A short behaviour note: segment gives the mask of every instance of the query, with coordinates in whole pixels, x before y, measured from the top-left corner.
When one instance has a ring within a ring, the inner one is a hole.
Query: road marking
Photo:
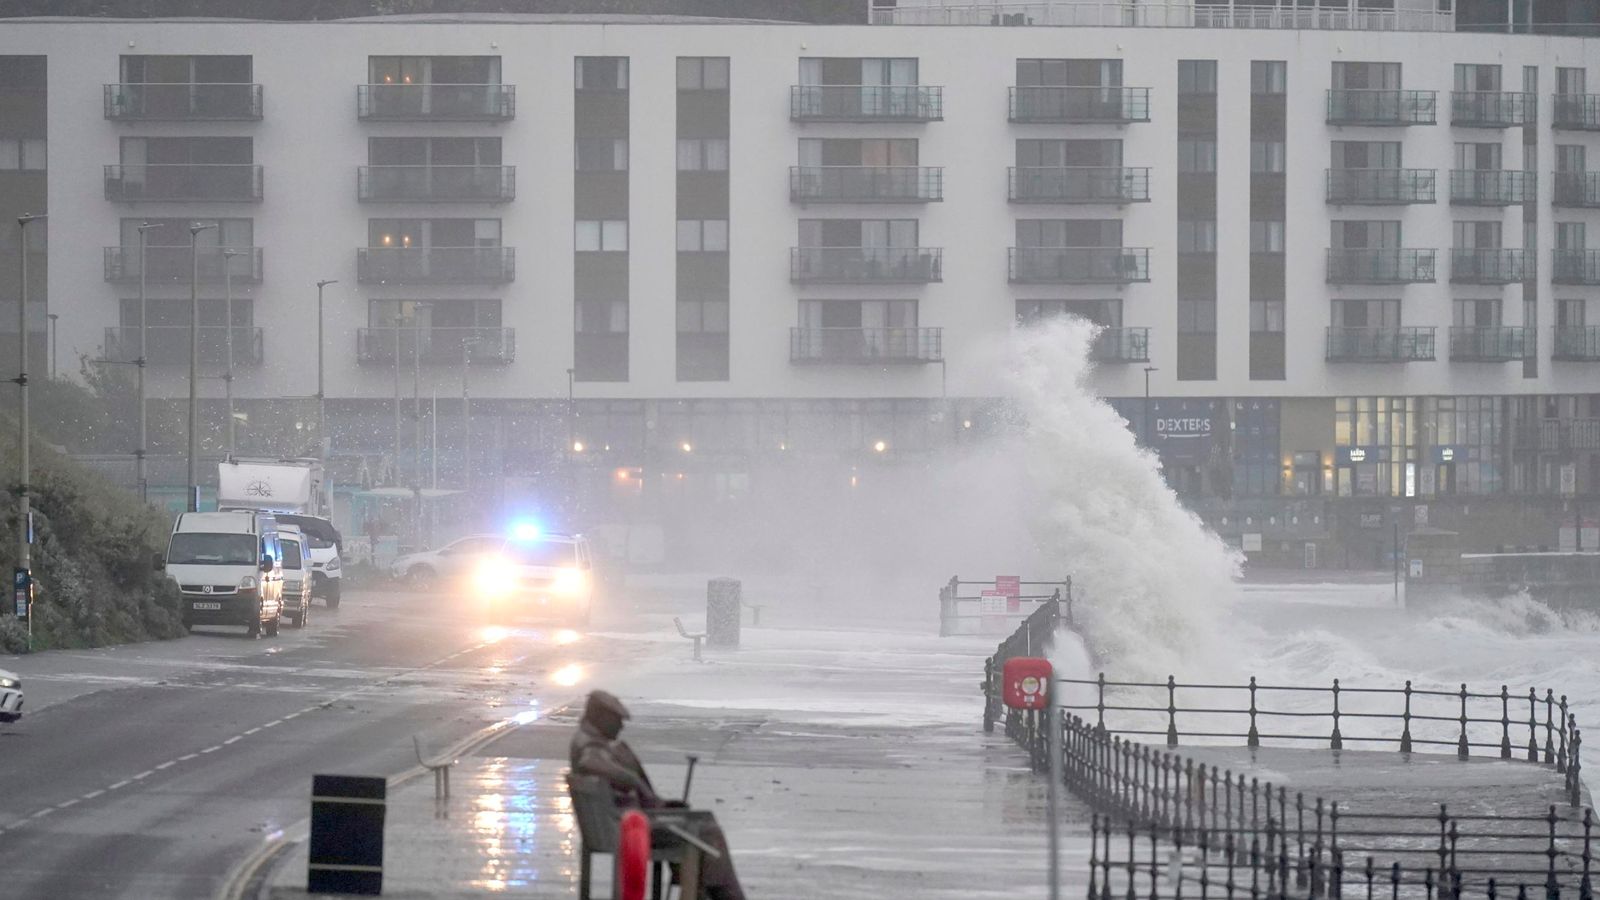
[[[46,808],[38,811],[29,816],[30,819],[37,819],[51,814],[54,810],[51,808]]]
[[[156,771],[161,771],[171,767],[176,764],[177,760],[170,760],[154,767]]]
[[[215,752],[223,748],[219,745],[214,745],[200,751],[201,754],[207,754]]]
[[[138,781],[149,777],[154,774],[154,770],[147,770],[130,777],[130,781]]]
[[[284,720],[290,720],[297,717],[302,713],[298,711],[284,716]]]
[[[108,786],[107,790],[113,791],[118,790],[130,784],[132,780],[124,780]]]
[[[233,744],[241,740],[241,736],[236,735],[222,742],[224,746]]]
[[[244,737],[255,734],[262,730],[261,727],[254,727],[242,733]]]
[[[87,801],[103,795],[106,793],[106,789],[100,789],[84,794],[80,799]]]
[[[73,799],[62,802],[56,805],[55,809],[62,810],[69,808],[77,804],[80,801],[77,799]]]
[[[198,757],[199,753],[191,753],[178,757],[177,760],[179,762],[189,761]]]
[[[283,720],[275,720],[264,724],[261,728],[270,728],[282,724]]]

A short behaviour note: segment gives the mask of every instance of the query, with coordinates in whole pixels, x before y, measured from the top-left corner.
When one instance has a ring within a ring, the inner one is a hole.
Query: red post
[[[648,885],[651,853],[650,828],[646,816],[637,810],[629,810],[622,815],[617,856],[617,895],[620,900],[644,900]]]

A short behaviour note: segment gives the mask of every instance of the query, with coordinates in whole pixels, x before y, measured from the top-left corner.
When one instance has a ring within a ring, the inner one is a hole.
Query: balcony
[[[104,188],[106,199],[115,202],[163,201],[204,202],[261,202],[263,194],[263,171],[261,165],[239,164],[152,164],[148,165],[104,165]]]
[[[1389,363],[1402,363],[1414,361],[1431,361],[1435,359],[1435,327],[1328,327],[1326,333],[1326,351],[1325,358],[1328,362]]]
[[[1600,208],[1600,173],[1574,172],[1556,172],[1552,206],[1570,208]]]
[[[1436,123],[1437,95],[1435,91],[1398,90],[1329,89],[1326,96],[1326,123],[1330,125],[1393,127],[1416,125],[1432,125]]]
[[[1091,345],[1090,352],[1091,359],[1098,362],[1121,363],[1146,362],[1150,361],[1149,348],[1149,328],[1102,328],[1096,333]]]
[[[1558,94],[1553,96],[1554,104],[1554,117],[1553,128],[1561,130],[1590,131],[1600,131],[1600,94]]]
[[[790,199],[795,202],[918,203],[943,201],[943,168],[908,166],[795,166],[790,169]]]
[[[513,328],[491,327],[390,327],[357,328],[357,363],[365,365],[397,365],[416,365],[462,365],[464,353],[469,351],[474,364],[505,365],[515,361],[515,334]]]
[[[913,247],[858,247],[805,247],[791,248],[791,281],[797,283],[825,284],[911,284],[942,282],[942,249]]]
[[[253,121],[263,119],[263,89],[261,84],[233,83],[123,83],[103,85],[104,118],[115,121]]]
[[[1327,251],[1326,282],[1330,284],[1360,284],[1389,285],[1436,282],[1436,251],[1432,249],[1329,249]]]
[[[1149,281],[1149,248],[1107,247],[1078,247],[1020,248],[1009,248],[1009,282],[1023,284],[1125,284]]]
[[[1554,330],[1554,345],[1552,359],[1558,361],[1578,361],[1591,362],[1600,361],[1600,327],[1590,326],[1567,327],[1557,326]]]
[[[1436,169],[1327,169],[1326,174],[1326,201],[1334,205],[1387,205],[1430,204],[1436,202]]]
[[[1451,124],[1459,127],[1506,128],[1537,122],[1537,107],[1535,95],[1530,93],[1514,92],[1453,91],[1451,95]]]
[[[1504,285],[1522,282],[1536,277],[1536,260],[1524,249],[1475,248],[1454,248],[1451,252],[1451,283]]]
[[[1568,285],[1600,285],[1600,250],[1570,249],[1555,249],[1553,253],[1553,264],[1552,283]]]
[[[791,120],[796,122],[877,123],[922,123],[943,120],[942,87],[917,85],[793,85],[791,89]]]
[[[370,165],[358,167],[358,199],[367,202],[481,202],[498,203],[514,200],[516,192],[516,166],[459,165]]]
[[[499,247],[380,247],[357,249],[358,283],[407,284],[500,284],[512,282],[515,276],[515,253],[513,248]]]
[[[1012,86],[1010,90],[1008,116],[1010,122],[1021,124],[1129,124],[1150,121],[1150,88],[1111,86]]]
[[[224,256],[222,247],[200,247],[192,256],[189,246],[146,246],[144,251],[145,280],[148,285],[175,284],[187,285],[197,271],[200,283],[221,284],[229,274],[233,284],[258,284],[262,281],[263,263],[263,249],[258,247],[227,248],[234,254],[231,259]],[[116,247],[103,247],[104,280],[111,283],[136,284],[140,281],[139,247]]]
[[[975,2],[971,0],[934,0],[928,3],[871,8],[869,22],[874,25],[1038,26],[1123,28],[1136,27],[1171,28],[1433,32],[1446,33],[1456,31],[1455,16],[1451,10],[1434,10],[1430,3],[1419,9],[1324,8],[1280,6],[1209,5],[1188,0],[1078,0],[1074,2]]]
[[[1533,348],[1526,328],[1514,326],[1453,326],[1450,330],[1450,359],[1454,361],[1475,362],[1504,362],[1520,360],[1530,356]]]
[[[1507,206],[1530,202],[1536,198],[1537,173],[1503,170],[1451,170],[1450,202],[1457,205],[1478,206]]]
[[[934,363],[942,361],[942,328],[930,327],[870,328],[799,328],[791,328],[791,364],[840,364],[873,365]]]
[[[515,86],[502,84],[357,84],[357,114],[359,120],[380,121],[436,121],[503,122],[515,118]]]
[[[198,330],[200,365],[223,366],[227,364],[229,331],[232,331],[233,366],[257,366],[263,362],[263,330],[258,327],[236,326],[231,329],[223,325],[201,325]],[[157,366],[187,365],[190,359],[191,329],[186,325],[150,325],[145,330],[146,361]],[[135,327],[110,327],[105,330],[105,357],[109,360],[127,363],[135,362],[139,355],[139,329]]]
[[[1104,204],[1119,205],[1149,201],[1149,168],[1107,167],[1012,167],[1008,170],[1009,200],[1014,203],[1039,204]]]

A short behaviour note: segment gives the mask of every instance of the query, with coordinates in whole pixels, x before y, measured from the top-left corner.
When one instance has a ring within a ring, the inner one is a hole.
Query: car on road
[[[282,614],[294,628],[303,628],[307,623],[312,596],[312,578],[306,538],[298,527],[279,523],[278,538],[282,556],[282,565],[284,576],[282,595]]]
[[[475,592],[487,605],[491,616],[531,615],[559,617],[575,624],[589,624],[596,592],[596,575],[593,553],[588,540],[580,535],[553,533],[522,533],[503,540],[496,552],[483,556],[474,575]]]
[[[497,553],[505,542],[504,536],[497,534],[472,534],[452,541],[436,549],[406,554],[398,557],[390,564],[390,573],[393,577],[404,580],[417,589],[429,590],[445,585],[456,586],[461,584],[476,571],[477,566],[486,555]]]
[[[278,634],[282,606],[283,570],[276,521],[270,514],[245,510],[217,512],[191,512],[181,514],[175,523],[164,565],[168,575],[180,585],[182,624],[191,632],[195,626],[225,625],[243,626],[251,637]]]
[[[10,723],[19,720],[22,714],[23,698],[20,677],[14,673],[0,668],[0,723]]]

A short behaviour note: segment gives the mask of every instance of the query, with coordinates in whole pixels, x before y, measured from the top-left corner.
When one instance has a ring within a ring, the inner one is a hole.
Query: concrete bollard
[[[723,577],[711,579],[708,583],[707,594],[707,646],[738,648],[740,641],[742,610],[742,584],[736,579]]]

